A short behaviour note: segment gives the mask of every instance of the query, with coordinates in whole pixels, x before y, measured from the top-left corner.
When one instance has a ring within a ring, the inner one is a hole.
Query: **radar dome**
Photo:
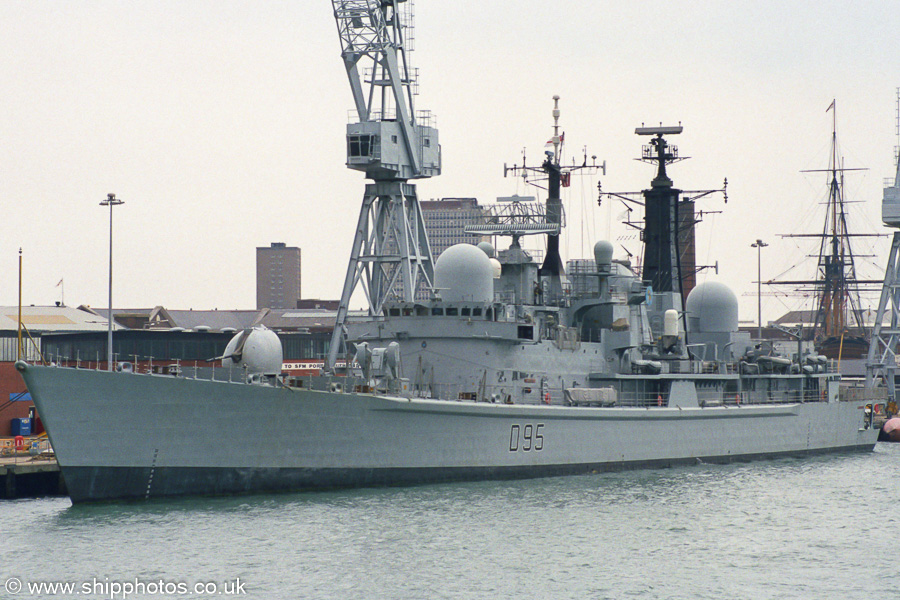
[[[501,276],[502,272],[502,265],[498,259],[491,257],[490,260],[493,270],[493,278],[498,280]]]
[[[614,248],[612,243],[605,240],[600,240],[594,246],[594,252],[595,260],[598,266],[607,266],[611,264]]]
[[[443,300],[449,302],[463,302],[490,303],[493,298],[493,289],[494,267],[484,251],[471,244],[457,244],[444,251],[437,259],[434,270],[435,287],[439,289]]]
[[[486,241],[479,242],[476,246],[486,253],[489,258],[495,258],[495,250],[492,244]]]
[[[263,326],[258,326],[238,332],[229,342],[225,350],[222,362],[224,367],[246,368],[248,374],[255,374],[276,375],[282,371],[283,355],[282,346],[280,340],[275,332]]]
[[[738,330],[738,300],[732,290],[724,284],[713,281],[709,281],[696,286],[690,293],[686,301],[686,309],[691,332],[711,333],[734,332]]]

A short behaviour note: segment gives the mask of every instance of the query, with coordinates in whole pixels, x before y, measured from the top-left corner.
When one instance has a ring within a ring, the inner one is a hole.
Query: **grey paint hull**
[[[292,490],[499,478],[519,478],[631,468],[737,460],[849,450],[872,450],[878,431],[863,428],[863,402],[833,402],[697,408],[601,408],[454,402],[289,389],[133,374],[28,366],[22,372],[54,447],[73,502],[122,498]]]

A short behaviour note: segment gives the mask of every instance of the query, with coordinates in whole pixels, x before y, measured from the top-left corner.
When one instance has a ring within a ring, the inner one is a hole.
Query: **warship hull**
[[[318,391],[131,373],[115,373],[17,364],[45,424],[73,503],[172,496],[307,490],[471,480],[524,478],[712,462],[716,463],[829,452],[872,450],[878,431],[865,427],[864,402],[829,402],[684,408],[579,407],[434,400],[337,391]]]

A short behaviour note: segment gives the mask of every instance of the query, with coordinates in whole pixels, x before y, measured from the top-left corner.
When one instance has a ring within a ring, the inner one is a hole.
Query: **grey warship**
[[[517,198],[496,208],[476,233],[510,239],[508,248],[497,251],[489,244],[452,246],[434,261],[412,180],[440,174],[438,131],[412,108],[411,80],[403,53],[403,3],[394,1],[333,0],[333,5],[359,121],[347,126],[347,165],[369,177],[349,262],[331,351],[322,375],[289,378],[281,374],[281,352],[276,334],[261,327],[239,332],[226,349],[221,368],[169,375],[136,372],[128,367],[112,372],[17,363],[47,430],[73,502],[183,495],[224,494],[548,476],[873,449],[877,435],[866,399],[843,399],[839,375],[825,357],[812,354],[776,355],[771,346],[738,330],[737,298],[726,286],[708,281],[686,292],[683,244],[688,206],[666,171],[676,154],[666,139],[683,132],[681,127],[637,128],[636,133],[650,138],[643,156],[657,168],[650,187],[642,192],[644,261],[640,274],[625,260],[616,260],[611,242],[597,241],[592,258],[562,262],[558,243],[566,221],[559,190],[569,171],[560,162],[559,107],[554,104],[553,148],[537,168],[548,181],[544,204]],[[524,235],[545,236],[546,252],[541,263],[520,245]],[[367,57],[381,70],[367,77],[378,93],[364,94],[358,66]],[[350,318],[350,299],[361,287],[369,305],[366,318]],[[368,101],[389,98],[393,110],[374,109]],[[252,422],[265,422],[265,434],[246,426]],[[170,424],[192,423],[190,434]]]

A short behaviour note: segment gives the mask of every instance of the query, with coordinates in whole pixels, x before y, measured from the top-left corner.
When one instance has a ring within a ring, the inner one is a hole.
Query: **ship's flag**
[[[545,143],[545,148],[553,145],[554,141],[554,140],[553,136]],[[561,145],[564,141],[565,132],[561,133],[558,140]]]
[[[826,110],[826,113],[835,108],[835,100],[832,101],[832,102]]]
[[[60,280],[57,285],[56,287],[60,287],[62,285],[63,281],[63,279],[60,279]]]

